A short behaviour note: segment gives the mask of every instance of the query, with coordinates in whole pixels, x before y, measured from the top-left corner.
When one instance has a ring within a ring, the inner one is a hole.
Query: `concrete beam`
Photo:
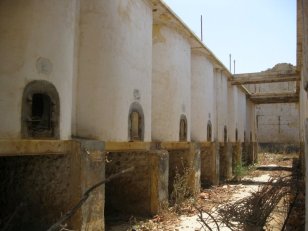
[[[160,148],[160,149],[171,150],[189,150],[190,148],[190,142],[162,142],[158,144]]]
[[[289,71],[285,72],[273,72],[265,73],[267,72],[252,73],[238,74],[234,75],[234,77],[231,81],[232,86],[233,85],[252,84],[253,84],[273,83],[278,82],[280,82],[300,81],[300,76],[298,72],[296,71]]]
[[[263,104],[282,103],[292,103],[299,102],[299,95],[296,93],[266,93],[262,94],[253,94],[249,96],[249,98],[253,103],[258,104]]]
[[[130,151],[132,152],[137,151],[149,151],[151,148],[151,143],[149,142],[105,142],[105,150],[108,152],[115,152]]]
[[[3,139],[1,140],[0,141],[0,156],[16,156],[39,155],[55,155],[66,154],[70,153],[72,141],[54,140],[15,140]]]

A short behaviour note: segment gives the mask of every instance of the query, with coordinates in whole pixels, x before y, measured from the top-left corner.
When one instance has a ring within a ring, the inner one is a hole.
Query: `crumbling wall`
[[[46,230],[52,224],[60,218],[62,214],[69,210],[76,202],[80,196],[81,190],[79,180],[78,170],[71,164],[73,155],[46,155],[44,156],[27,156],[5,157],[0,157],[0,167],[1,171],[0,178],[1,183],[0,196],[0,220],[5,223],[9,217],[13,218],[9,226],[10,230]],[[80,223],[80,215],[78,212],[68,223],[70,228],[74,229],[79,227]]]
[[[167,152],[110,152],[107,156],[108,162],[106,165],[106,177],[128,168],[135,167],[134,171],[127,173],[112,181],[106,184],[106,216],[112,216],[121,214],[134,215],[141,215],[143,216],[152,215],[158,212],[160,202],[167,201],[168,196],[168,171],[169,167]]]
[[[217,185],[219,182],[219,158],[219,148],[217,147],[218,143],[213,142],[207,147],[201,151],[201,184],[204,188],[205,187],[212,185]]]

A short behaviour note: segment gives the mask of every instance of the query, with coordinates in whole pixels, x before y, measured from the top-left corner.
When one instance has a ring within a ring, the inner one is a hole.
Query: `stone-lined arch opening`
[[[227,137],[228,139],[227,132],[227,126],[224,126],[224,143],[227,143]]]
[[[139,103],[135,102],[133,103],[132,103],[129,110],[128,127],[128,133],[129,141],[143,141],[144,139],[144,115],[142,107]]]
[[[210,120],[208,120],[207,127],[207,141],[210,142],[212,141],[212,125]]]
[[[185,115],[181,115],[180,119],[179,134],[179,141],[187,141],[187,119]]]
[[[21,132],[22,138],[48,138],[57,139],[59,138],[60,102],[59,95],[54,85],[47,81],[43,80],[36,80],[27,84],[24,90],[22,100]]]

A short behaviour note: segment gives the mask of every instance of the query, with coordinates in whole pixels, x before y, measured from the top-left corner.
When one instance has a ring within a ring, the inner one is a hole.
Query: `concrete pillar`
[[[241,143],[239,142],[235,142],[234,144],[233,142],[232,153],[232,173],[234,174],[237,167],[242,165],[242,150]]]
[[[169,150],[169,194],[171,195],[174,189],[174,184],[176,177],[176,173],[183,177],[187,179],[186,186],[189,191],[189,194],[193,195],[197,194],[200,190],[200,172],[201,166],[200,155],[200,151],[199,147],[195,144],[191,143],[188,150]]]
[[[191,190],[191,192],[194,196],[195,195],[200,192],[201,184],[200,185],[201,166],[201,160],[200,149],[195,143],[191,143],[190,148],[188,152],[188,155],[186,155],[187,161],[188,162],[191,169],[189,182],[188,184]]]
[[[105,162],[104,143],[99,141],[87,140],[79,140],[81,147],[81,166],[80,164],[81,172],[81,183],[82,193],[97,183],[105,179]],[[91,194],[87,201],[83,204],[82,208],[81,229],[79,230],[94,230],[101,231],[105,230],[104,227],[104,218],[105,196],[105,185],[103,185],[91,192]]]
[[[169,155],[167,151],[163,150],[155,150],[157,151],[152,151],[149,153],[150,157],[150,171],[151,171],[150,175],[151,189],[151,193],[150,202],[151,206],[150,210],[153,215],[158,213],[161,208],[164,204],[168,204],[168,188],[169,166]]]
[[[227,180],[232,178],[232,143],[228,143],[220,143],[220,179],[223,180]]]
[[[218,143],[216,142],[211,142],[209,146],[202,150],[200,156],[201,154],[200,160],[201,158],[201,184],[206,186],[213,185],[218,185],[219,183],[219,152]]]

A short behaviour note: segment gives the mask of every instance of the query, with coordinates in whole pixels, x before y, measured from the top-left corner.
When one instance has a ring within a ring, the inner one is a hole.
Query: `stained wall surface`
[[[78,10],[77,1],[63,0],[64,1],[32,0],[27,1],[9,0],[5,0],[0,2],[0,70],[0,116],[1,120],[0,131],[0,138],[21,138],[21,111],[23,90],[28,83],[34,80],[45,80],[53,84],[57,89],[60,99],[60,139],[70,139],[71,131],[72,103],[72,85],[75,74],[74,70],[75,50],[75,37],[77,10]]]
[[[214,92],[214,70],[213,65],[208,59],[205,55],[197,51],[191,53],[191,82],[191,118],[192,116],[191,125],[191,139],[194,141],[207,141],[207,127],[209,120],[212,126],[212,137],[214,137],[215,126],[215,115],[214,108],[215,106],[214,101],[215,97]]]
[[[134,103],[139,104],[142,108],[144,116],[144,140],[148,142],[151,138],[151,84],[152,62],[152,7],[145,1],[137,1],[131,0],[127,1],[117,0],[110,1],[92,0],[81,0],[80,23],[80,32],[78,93],[77,122],[77,136],[100,139],[107,141],[128,141],[128,123],[130,106]],[[93,99],[99,99],[94,102]]]
[[[215,83],[216,103],[216,134],[215,138],[220,142],[224,142],[224,128],[226,125],[227,129],[227,137],[229,132],[228,125],[228,81],[227,76],[221,71],[217,71],[217,69],[214,73]]]
[[[152,140],[169,141],[178,141],[179,137],[180,119],[182,115],[186,116],[187,122],[187,140],[190,141],[190,134],[191,120],[190,113],[191,107],[190,103],[191,91],[191,48],[187,39],[180,33],[174,29],[160,24],[153,24],[153,64],[152,87]]]

